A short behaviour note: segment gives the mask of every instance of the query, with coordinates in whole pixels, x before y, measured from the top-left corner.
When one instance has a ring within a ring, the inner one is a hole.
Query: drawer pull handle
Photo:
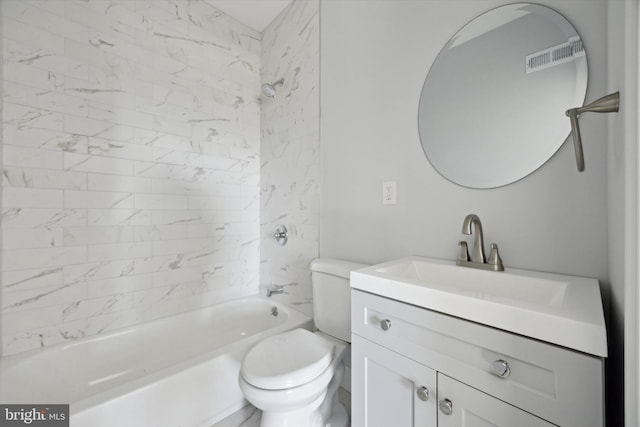
[[[389,330],[391,326],[391,322],[389,319],[385,319],[380,322],[380,327],[385,331]]]
[[[429,398],[429,390],[427,387],[423,386],[422,386],[417,389],[416,393],[419,399],[426,402]]]
[[[440,400],[438,405],[441,412],[446,415],[451,415],[453,411],[453,404],[451,400],[447,399],[442,399],[444,400]]]
[[[493,361],[492,364],[493,373],[498,376],[502,378],[506,378],[510,375],[511,371],[510,367],[506,361],[502,359],[500,359]]]

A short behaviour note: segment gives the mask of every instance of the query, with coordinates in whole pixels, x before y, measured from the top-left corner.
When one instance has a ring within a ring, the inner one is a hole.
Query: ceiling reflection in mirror
[[[564,111],[583,103],[587,85],[587,61],[582,41],[573,26],[562,16],[550,8],[526,3],[500,6],[476,18],[454,35],[435,60],[424,83],[419,105],[418,124],[421,142],[428,160],[440,174],[454,183],[471,188],[491,188],[503,186],[525,177],[543,165],[563,144],[570,132],[570,125]]]

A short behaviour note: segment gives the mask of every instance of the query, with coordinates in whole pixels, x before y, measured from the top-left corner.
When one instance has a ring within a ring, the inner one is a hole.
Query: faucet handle
[[[459,250],[458,261],[469,261],[469,255],[468,251],[467,242],[465,241],[460,241],[458,242]]]
[[[486,264],[493,266],[495,271],[504,271],[504,266],[498,250],[498,245],[495,243],[491,243],[490,248],[490,252],[489,257]]]

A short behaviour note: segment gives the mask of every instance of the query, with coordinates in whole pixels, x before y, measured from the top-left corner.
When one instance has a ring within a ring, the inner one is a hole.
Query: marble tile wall
[[[262,98],[261,118],[261,257],[260,280],[262,291],[270,286],[285,285],[285,294],[273,296],[307,314],[312,315],[311,279],[309,265],[318,254],[319,194],[319,0],[296,0],[262,33],[262,82],[273,82],[284,77],[284,86],[279,86],[276,98]],[[278,246],[272,236],[277,223],[285,225],[289,232],[289,242],[284,246]]]
[[[10,354],[102,332],[257,292],[260,266],[260,34],[227,17],[204,0],[2,0],[3,67],[2,262],[1,318],[3,354]],[[293,95],[298,72],[291,68],[286,74],[288,92]],[[317,173],[311,161],[316,149],[310,147],[297,155]],[[293,144],[317,131],[300,134],[288,129],[286,138]],[[306,180],[301,168],[294,183],[315,188],[316,179]],[[307,223],[292,220],[300,232],[306,232]],[[281,121],[291,123],[300,117],[284,114]],[[305,210],[316,210],[315,203],[304,199]]]

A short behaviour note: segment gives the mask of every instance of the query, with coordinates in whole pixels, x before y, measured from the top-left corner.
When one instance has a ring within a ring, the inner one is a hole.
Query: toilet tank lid
[[[312,261],[310,267],[311,271],[314,272],[324,273],[344,278],[349,279],[351,271],[363,268],[369,266],[366,264],[358,263],[344,260],[328,258],[319,258]]]

